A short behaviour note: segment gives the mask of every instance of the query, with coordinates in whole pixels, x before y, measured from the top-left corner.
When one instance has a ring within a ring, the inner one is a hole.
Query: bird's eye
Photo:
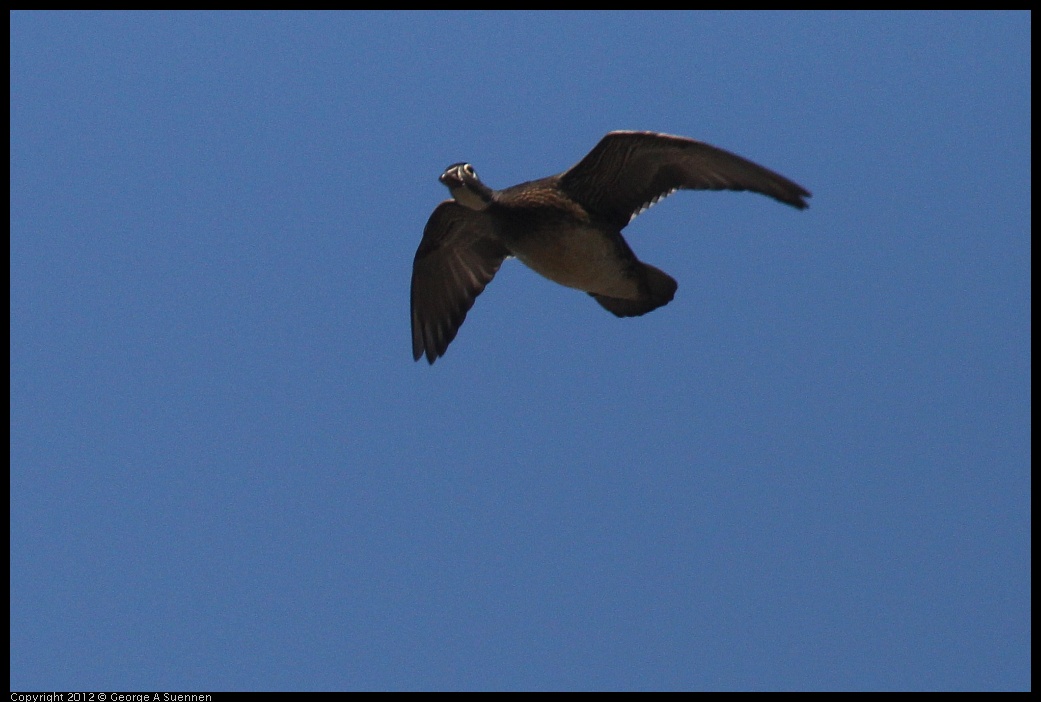
[[[475,172],[473,168],[470,164],[465,164],[464,166],[464,170],[467,174],[471,176],[475,175]]]

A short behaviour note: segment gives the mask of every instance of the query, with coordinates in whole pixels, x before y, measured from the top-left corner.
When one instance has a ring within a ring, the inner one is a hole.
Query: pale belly
[[[635,299],[639,297],[637,282],[629,273],[631,262],[626,260],[613,242],[601,232],[593,229],[574,229],[566,235],[536,236],[527,237],[521,242],[511,242],[511,249],[516,257],[529,267],[545,277],[562,285],[580,290],[618,298]]]

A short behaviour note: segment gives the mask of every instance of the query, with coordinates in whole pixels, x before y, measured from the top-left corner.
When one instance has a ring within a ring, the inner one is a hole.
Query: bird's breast
[[[545,277],[564,286],[615,297],[628,298],[638,294],[636,281],[630,273],[633,266],[632,255],[623,241],[619,247],[621,235],[586,226],[534,230],[512,238],[507,243],[513,254],[526,265]]]

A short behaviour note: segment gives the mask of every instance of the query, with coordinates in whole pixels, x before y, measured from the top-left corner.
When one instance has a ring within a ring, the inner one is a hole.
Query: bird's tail
[[[677,283],[672,277],[655,267],[641,262],[638,273],[641,279],[639,287],[641,296],[636,299],[628,299],[605,296],[594,293],[589,293],[600,305],[617,316],[622,317],[640,316],[666,304],[672,300],[678,287]]]

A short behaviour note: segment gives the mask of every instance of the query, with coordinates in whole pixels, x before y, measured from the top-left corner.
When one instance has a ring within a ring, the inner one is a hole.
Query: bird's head
[[[472,166],[468,163],[457,163],[448,167],[440,177],[439,181],[448,188],[453,198],[460,204],[472,210],[482,210],[488,207],[493,198],[493,191],[481,182]]]

